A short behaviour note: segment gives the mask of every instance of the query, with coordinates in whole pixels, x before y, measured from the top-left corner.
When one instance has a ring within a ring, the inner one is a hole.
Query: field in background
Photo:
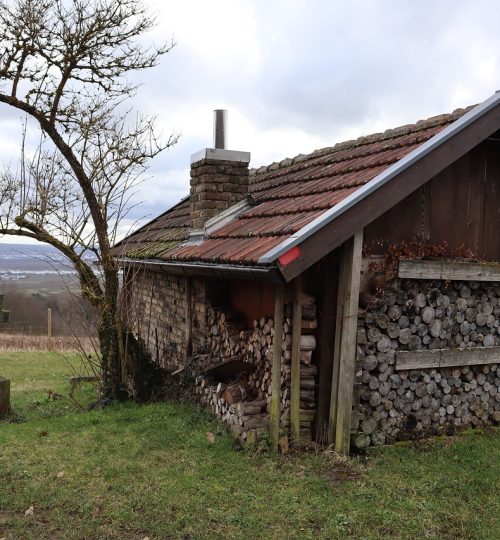
[[[0,333],[0,351],[48,351],[48,340],[47,336],[39,336],[16,334],[10,334]],[[58,352],[66,352],[83,351],[87,353],[95,353],[96,341],[87,337],[76,338],[72,337],[53,337],[51,340],[51,351]]]
[[[159,403],[140,406],[130,403],[101,410],[84,411],[66,397],[69,389],[68,376],[83,369],[75,355],[0,352],[0,375],[11,377],[14,417],[0,422],[0,539],[81,539],[86,538],[153,539],[348,539],[426,538],[447,539],[495,539],[500,526],[498,483],[500,476],[500,439],[497,431],[468,433],[461,436],[379,448],[367,456],[345,460],[328,451],[281,457],[238,451],[228,433],[206,413],[195,407],[176,403]],[[91,403],[95,398],[95,388],[87,384],[75,394],[80,403]]]
[[[78,281],[75,276],[68,276],[28,274],[17,280],[0,280],[0,294],[4,295],[4,308],[10,312],[10,317],[8,323],[0,323],[0,349],[5,342],[9,343],[13,340],[3,338],[1,334],[34,337],[47,336],[48,326],[48,309],[52,309],[52,335],[62,337],[75,335],[84,337],[95,335],[96,315],[92,307],[80,297]],[[25,345],[26,341],[22,341],[22,349],[33,348],[37,342],[43,350],[43,341],[27,341],[32,344]],[[61,347],[66,347],[65,342],[61,341]]]

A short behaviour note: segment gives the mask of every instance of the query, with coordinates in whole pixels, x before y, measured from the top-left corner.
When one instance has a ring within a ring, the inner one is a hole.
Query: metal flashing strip
[[[473,122],[500,104],[500,93],[496,93],[489,98],[445,128],[440,132],[374,178],[342,201],[302,228],[297,232],[263,255],[259,260],[258,264],[271,264],[282,255],[299,244],[362,200],[423,157],[467,127]]]
[[[251,156],[250,152],[232,150],[216,148],[206,148],[191,155],[191,165],[202,160],[207,159],[212,160],[229,161],[245,163],[249,163]]]
[[[244,212],[252,208],[250,196],[246,198],[214,216],[207,221],[202,229],[192,230],[190,231],[188,240],[180,245],[182,246],[193,245],[199,245],[213,233],[235,220]]]
[[[247,196],[246,198],[223,211],[206,221],[204,229],[206,235],[209,235],[230,223],[244,212],[252,208],[252,207]]]

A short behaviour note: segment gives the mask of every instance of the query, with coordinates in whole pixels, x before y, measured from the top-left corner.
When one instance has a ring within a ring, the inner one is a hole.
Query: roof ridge
[[[288,166],[318,158],[330,153],[358,147],[373,143],[400,137],[406,134],[416,133],[423,130],[452,122],[476,106],[475,104],[464,108],[457,108],[452,113],[438,115],[424,119],[419,120],[412,124],[408,124],[388,129],[383,132],[374,133],[350,140],[339,142],[332,146],[315,150],[309,154],[299,154],[292,158],[286,158],[279,162],[274,162],[268,165],[250,169],[250,175],[255,176],[263,174],[267,172],[273,172]]]

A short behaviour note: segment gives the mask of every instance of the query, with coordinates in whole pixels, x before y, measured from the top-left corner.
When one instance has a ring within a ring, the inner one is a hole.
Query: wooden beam
[[[293,315],[291,355],[291,383],[290,387],[291,393],[290,412],[291,442],[295,444],[300,442],[300,350],[301,332],[302,310],[301,302],[302,286],[302,276],[300,275],[295,278],[293,285]]]
[[[338,277],[338,262],[337,253],[328,256],[322,269],[321,282],[321,298],[318,298],[320,308],[318,322],[319,336],[316,360],[318,367],[318,385],[317,408],[315,440],[320,444],[328,444],[328,432],[334,350],[334,341],[335,333],[332,331],[336,324],[336,317]]]
[[[437,279],[448,280],[471,281],[500,281],[500,262],[483,262],[479,263],[452,261],[420,260],[402,260],[399,262],[398,277],[412,279]]]
[[[336,329],[334,366],[332,378],[332,395],[330,413],[329,435],[335,443],[335,451],[348,455],[350,446],[350,433],[356,352],[356,337],[363,238],[363,233],[359,232],[345,244],[341,257],[339,287],[337,299],[338,304]]]
[[[278,451],[279,444],[280,424],[281,379],[282,338],[283,334],[284,312],[284,288],[282,284],[277,284],[275,290],[274,325],[273,359],[272,364],[272,387],[270,417],[270,435],[273,450]]]
[[[192,278],[188,276],[186,279],[186,288],[185,292],[186,296],[186,306],[185,329],[185,344],[186,358],[189,358],[192,354]]]
[[[348,248],[347,243],[342,246],[340,255],[336,310],[335,330],[332,373],[331,382],[330,408],[327,439],[329,445],[334,444],[336,435],[337,410],[338,402],[338,384],[339,378],[342,334],[344,326],[343,323],[345,296],[343,292],[347,289],[348,273],[350,265],[346,263],[346,251]]]
[[[48,315],[47,344],[47,350],[50,352],[52,349],[52,309],[48,307]]]
[[[467,349],[446,349],[432,350],[410,351],[401,351],[396,353],[396,362],[395,369],[400,371],[405,370],[466,366],[473,365],[495,364],[500,363],[500,347],[486,347]]]
[[[290,281],[327,254],[350,238],[354,231],[362,230],[368,224],[401,201],[496,131],[500,125],[500,105],[492,109],[486,114],[477,119],[466,128],[455,134],[443,144],[437,147],[379,188],[340,215],[334,220],[326,224],[315,233],[300,243],[300,256],[284,267],[280,266],[280,270],[286,281]]]

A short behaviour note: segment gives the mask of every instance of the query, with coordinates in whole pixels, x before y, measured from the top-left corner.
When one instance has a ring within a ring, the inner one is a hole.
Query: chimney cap
[[[213,148],[215,149],[207,148],[202,150],[191,155],[191,165],[200,161],[208,159],[213,160],[230,161],[235,162],[250,163],[250,154],[249,152],[221,149]]]

